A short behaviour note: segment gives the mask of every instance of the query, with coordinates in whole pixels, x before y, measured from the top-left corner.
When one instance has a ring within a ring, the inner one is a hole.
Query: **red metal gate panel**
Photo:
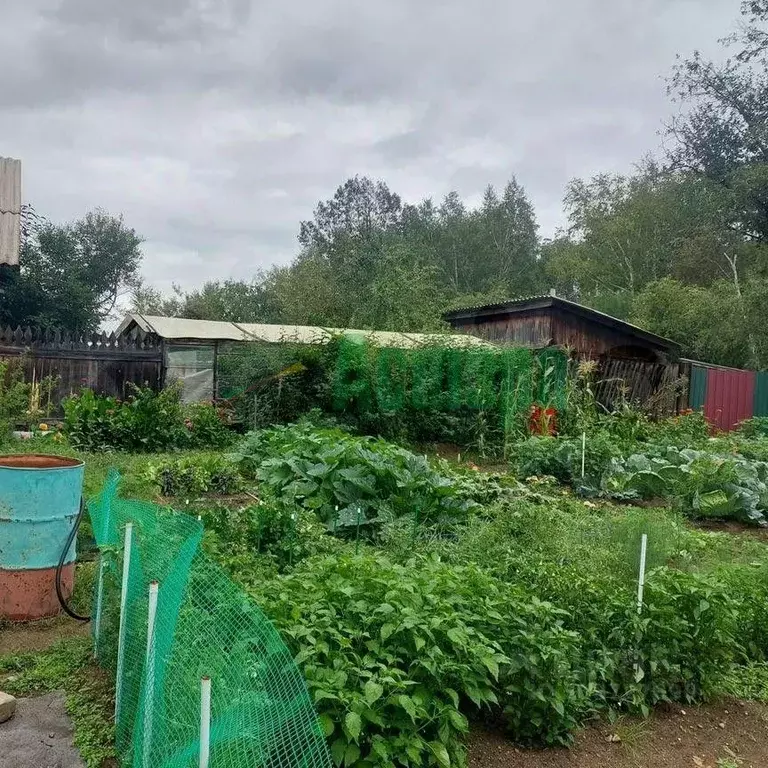
[[[713,368],[709,368],[707,374],[706,398],[704,404],[704,413],[708,420],[718,428],[722,430],[732,430],[737,423],[752,416],[754,405],[755,372],[751,371]]]

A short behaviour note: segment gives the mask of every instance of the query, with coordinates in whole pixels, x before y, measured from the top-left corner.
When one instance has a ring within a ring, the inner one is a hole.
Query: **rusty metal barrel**
[[[39,455],[0,456],[0,617],[15,621],[32,620],[54,615],[61,611],[55,585],[55,573],[68,537],[80,509],[85,464],[79,460],[57,456]],[[62,594],[67,599],[73,591],[76,551],[74,540],[65,557],[61,577]]]

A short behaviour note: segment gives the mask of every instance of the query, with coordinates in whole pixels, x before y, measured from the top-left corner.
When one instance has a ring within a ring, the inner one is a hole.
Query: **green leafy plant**
[[[290,567],[311,556],[332,553],[342,545],[328,533],[325,526],[320,523],[315,515],[280,499],[266,497],[253,504],[234,508],[230,506],[205,504],[198,509],[205,529],[205,547],[230,569],[239,573],[257,577],[266,562],[280,570]]]
[[[701,411],[687,411],[681,414],[654,422],[648,424],[646,440],[656,445],[673,446],[680,448],[695,448],[700,447],[710,438],[711,426]]]
[[[747,460],[737,455],[719,455],[691,449],[680,450],[669,447],[658,456],[649,457],[643,454],[634,454],[626,459],[613,459],[601,481],[601,488],[606,494],[615,498],[641,498],[664,497],[674,500],[683,510],[694,517],[709,518],[731,518],[758,525],[768,525],[765,515],[768,504],[768,463]]]
[[[573,664],[576,657],[577,637],[562,628],[557,610],[518,590],[510,590],[474,566],[448,566],[433,560],[415,561],[400,567],[379,554],[307,560],[294,572],[257,590],[256,595],[296,651],[338,766],[362,762],[383,767],[398,762],[414,766],[447,766],[464,764],[464,737],[469,727],[464,713],[479,709],[506,710],[510,730],[517,740],[539,743],[563,743],[584,712],[588,690],[579,684]]]
[[[0,359],[0,439],[8,436],[11,430],[21,425],[36,427],[39,420],[50,415],[52,409],[51,396],[57,380],[49,376],[33,383],[25,381],[24,369],[19,358],[4,360]]]
[[[149,465],[145,472],[147,480],[158,486],[161,494],[165,496],[183,496],[189,498],[205,494],[228,495],[239,492],[243,487],[243,480],[234,464],[225,457],[217,455],[196,455]]]
[[[522,478],[548,475],[556,477],[559,481],[577,486],[599,480],[611,460],[619,455],[619,446],[608,432],[598,431],[587,436],[585,458],[585,479],[581,479],[582,440],[576,438],[532,437],[514,446],[510,460],[514,467],[517,475]]]
[[[318,429],[306,424],[284,426],[251,434],[240,447],[235,459],[244,475],[256,478],[276,496],[291,500],[312,511],[336,533],[374,530],[391,517],[410,516],[422,524],[451,522],[466,516],[474,504],[456,497],[453,480],[434,470],[425,458],[385,441],[353,436],[339,429]]]
[[[739,423],[737,430],[740,435],[749,438],[763,438],[768,437],[768,417],[764,416],[757,416],[745,420]]]
[[[188,431],[188,445],[192,448],[221,448],[233,444],[236,434],[226,425],[222,411],[213,404],[209,403],[197,403],[186,406],[184,423]]]
[[[95,451],[109,450],[139,452],[157,452],[190,447],[222,447],[231,441],[230,432],[213,406],[202,404],[184,407],[181,402],[181,389],[174,385],[157,393],[149,388],[133,387],[129,396],[124,400],[95,394],[92,390],[86,389],[64,401],[64,432],[73,446],[82,450]]]

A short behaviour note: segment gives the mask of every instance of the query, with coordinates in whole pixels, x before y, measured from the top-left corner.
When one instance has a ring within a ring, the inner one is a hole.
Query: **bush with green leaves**
[[[50,376],[45,377],[34,383],[25,381],[24,366],[19,358],[0,359],[0,441],[10,437],[10,432],[17,427],[31,427],[35,429],[39,421],[50,416],[53,409],[51,398],[57,379]]]
[[[756,416],[738,423],[737,431],[741,436],[749,438],[763,438],[768,437],[768,416]]]
[[[187,430],[187,437],[186,444],[191,448],[203,449],[210,448],[222,448],[230,445],[234,442],[236,435],[227,425],[223,413],[213,403],[196,403],[185,406],[184,413],[185,417],[184,424]]]
[[[357,534],[358,530],[372,532],[389,519],[406,516],[421,524],[441,524],[463,519],[476,504],[457,497],[454,481],[432,468],[426,458],[383,440],[354,436],[339,429],[318,429],[307,423],[277,427],[250,434],[239,448],[234,458],[245,476],[257,478],[273,495],[293,501],[313,512],[335,532]]]
[[[238,343],[222,344],[217,359],[217,379],[220,396],[234,412],[238,421],[253,429],[264,428],[276,423],[290,422],[296,420],[315,407],[331,411],[329,373],[331,366],[331,350],[321,345],[299,344],[288,335],[282,343]]]
[[[236,466],[228,458],[218,455],[194,455],[147,465],[145,472],[146,479],[157,486],[162,496],[170,496],[192,498],[206,494],[223,495],[232,495],[243,489],[243,480]]]
[[[12,361],[6,361],[0,360],[0,439],[7,437],[16,424],[23,420],[29,405],[29,387],[24,381],[22,367]]]
[[[325,526],[320,523],[315,515],[282,500],[267,496],[255,503],[243,506],[204,503],[193,508],[199,513],[205,529],[205,547],[226,567],[239,573],[242,579],[250,584],[259,582],[260,572],[267,565],[281,571],[311,556],[339,551],[342,544],[328,534]]]
[[[681,414],[649,423],[645,441],[654,444],[664,446],[674,446],[680,448],[693,448],[700,447],[709,439],[711,432],[711,426],[701,411],[688,411]]]
[[[532,437],[515,445],[510,460],[518,476],[522,478],[550,475],[562,482],[572,484],[577,486],[600,478],[611,460],[620,455],[620,447],[615,438],[603,430],[587,435],[585,444],[584,480],[581,476],[582,442],[581,438]]]
[[[662,509],[613,508],[610,514],[593,503],[566,497],[548,497],[537,502],[527,499],[501,505],[493,515],[474,518],[464,526],[455,527],[453,540],[417,539],[408,551],[396,545],[389,551],[405,563],[415,550],[458,566],[473,561],[512,590],[520,587],[561,611],[562,627],[578,636],[576,668],[582,673],[580,684],[589,690],[591,711],[647,712],[658,701],[688,701],[705,699],[718,685],[722,675],[734,661],[762,660],[768,643],[768,611],[761,599],[768,587],[768,550],[756,541],[742,553],[712,552],[720,570],[695,573],[713,541],[721,548],[728,539],[724,534],[706,534],[687,529],[679,518]],[[638,616],[635,600],[641,533],[649,534],[647,587],[642,615]],[[668,566],[676,560],[691,572]]]
[[[124,400],[108,396],[101,396],[88,389],[66,399],[63,404],[65,416],[63,426],[66,436],[75,448],[88,451],[102,451],[159,452],[185,448],[222,447],[230,441],[230,432],[224,424],[218,411],[211,404],[198,404],[185,407],[181,402],[181,389],[177,386],[172,386],[158,392],[148,388],[132,387],[130,395]]]
[[[309,559],[287,576],[267,583],[254,593],[293,648],[318,709],[337,764],[436,766],[463,765],[465,756],[464,737],[469,727],[465,713],[505,710],[512,736],[521,742],[564,743],[585,713],[589,690],[580,684],[574,664],[578,657],[576,636],[562,628],[560,612],[519,589],[508,588],[475,566],[450,566],[428,558],[397,566],[382,554]]]

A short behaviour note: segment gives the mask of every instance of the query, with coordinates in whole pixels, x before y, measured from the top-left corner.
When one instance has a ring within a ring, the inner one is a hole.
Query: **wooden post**
[[[21,219],[21,160],[0,157],[0,266],[18,267],[19,262]]]

